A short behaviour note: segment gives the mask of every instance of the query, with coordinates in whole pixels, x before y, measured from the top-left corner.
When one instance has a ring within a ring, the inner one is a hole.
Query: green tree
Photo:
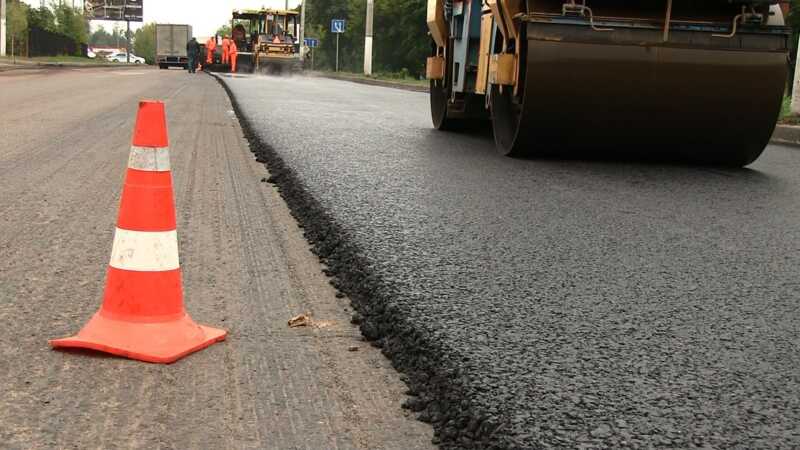
[[[20,54],[22,48],[25,48],[27,38],[28,24],[27,18],[28,14],[28,6],[18,0],[11,0],[7,2],[6,19],[7,33],[8,47],[13,57]]]
[[[93,46],[111,47],[116,45],[116,41],[114,36],[106,31],[101,25],[100,27],[92,33],[89,38],[89,44]]]
[[[406,72],[416,77],[424,71],[425,58],[430,50],[430,39],[427,35],[426,18],[426,2],[419,0],[375,0],[374,18],[373,63],[374,71]],[[306,5],[306,36],[319,38],[321,44],[315,51],[315,67],[332,70],[335,64],[336,35],[330,32],[330,22],[332,18],[347,20],[345,33],[339,36],[339,64],[341,69],[360,72],[363,68],[363,59],[365,24],[366,0],[315,0]]]
[[[73,8],[65,3],[53,4],[52,7],[54,14],[57,28],[57,32],[70,38],[78,44],[87,44],[89,41],[89,31],[90,29],[88,20],[84,17],[81,10],[77,8]]]
[[[790,6],[789,13],[786,19],[787,25],[791,26],[796,34],[800,27],[800,0],[792,0],[789,2]]]
[[[40,8],[30,8],[28,12],[28,23],[30,28],[38,28],[47,31],[56,32],[57,28],[55,20],[55,16],[51,10],[45,6],[41,6]]]
[[[231,34],[231,28],[229,24],[226,24],[221,26],[216,30],[215,34],[219,36],[230,36]]]
[[[426,14],[426,3],[418,0],[376,0],[375,17],[374,57],[377,70],[400,72],[404,69],[414,76],[424,73],[425,59],[430,50],[430,39],[427,35]]]
[[[135,32],[133,39],[134,39],[134,54],[141,57],[145,58],[147,64],[155,64],[155,40],[156,24],[152,22],[146,24]]]
[[[330,23],[332,19],[344,19],[349,22],[348,11],[348,0],[315,0],[306,4],[306,36],[319,38],[319,45],[315,50],[315,67],[332,70],[335,65],[336,41],[336,35],[330,32]],[[340,36],[340,65],[344,67],[343,63],[345,59],[342,54],[350,47],[348,40]],[[345,28],[346,32],[352,30],[351,24],[347,23]]]

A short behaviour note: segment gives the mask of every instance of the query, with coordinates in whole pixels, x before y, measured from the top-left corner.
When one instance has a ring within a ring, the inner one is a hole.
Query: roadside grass
[[[87,65],[126,65],[126,63],[112,63],[101,57],[96,58],[92,58],[77,56],[62,55],[58,56],[49,56],[25,58],[26,57],[16,57],[15,59],[18,64],[35,64],[39,63],[60,64]],[[11,64],[14,60],[9,56],[4,57],[0,57],[0,62]]]
[[[411,76],[406,72],[380,72],[372,75],[370,78],[386,81],[391,81],[418,86],[426,86],[430,83],[425,79],[419,79]]]
[[[781,112],[779,118],[779,123],[789,125],[800,125],[800,116],[796,116],[791,113],[791,96],[784,96],[782,104]]]
[[[90,58],[84,57],[63,55],[61,56],[33,57],[28,60],[36,62],[55,63],[69,63],[92,64],[105,64],[108,62],[101,58]]]

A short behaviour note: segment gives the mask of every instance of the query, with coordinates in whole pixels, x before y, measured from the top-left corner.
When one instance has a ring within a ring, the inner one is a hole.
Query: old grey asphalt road
[[[444,447],[560,448],[795,448],[800,446],[800,178],[800,151],[773,145],[751,168],[734,170],[595,159],[512,159],[496,156],[489,133],[452,134],[431,130],[426,95],[325,79],[224,77],[288,201],[337,277],[337,284],[350,293],[363,317],[362,328],[411,378],[419,396],[405,405],[433,424]]]
[[[270,174],[253,160],[223,89],[208,75],[191,77],[182,71],[49,70],[0,74],[0,410],[0,447],[7,449],[52,448],[347,449],[430,448],[431,427],[402,414],[405,386],[380,352],[360,340],[358,329],[351,324],[346,299],[338,299],[282,200],[271,185],[259,181]],[[164,99],[167,107],[186,303],[195,320],[229,329],[229,339],[167,367],[92,354],[51,351],[46,340],[75,333],[99,306],[137,103],[140,98]],[[287,318],[305,311],[324,323],[322,328],[287,329]]]

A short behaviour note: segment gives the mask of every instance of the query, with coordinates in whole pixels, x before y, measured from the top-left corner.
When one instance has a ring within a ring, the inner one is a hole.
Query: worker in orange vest
[[[222,64],[229,64],[229,55],[231,40],[230,40],[228,35],[225,35],[222,41]]]
[[[206,61],[208,65],[214,64],[213,63],[213,56],[216,46],[216,36],[211,36],[206,43],[207,57]]]
[[[235,73],[236,72],[236,68],[238,49],[236,45],[235,41],[231,40],[230,43],[229,49],[229,53],[231,68],[231,73]]]

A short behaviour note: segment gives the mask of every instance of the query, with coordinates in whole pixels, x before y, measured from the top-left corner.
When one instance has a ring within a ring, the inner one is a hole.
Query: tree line
[[[373,43],[373,69],[377,72],[403,72],[415,77],[424,73],[425,59],[431,50],[426,21],[427,2],[423,0],[374,0]],[[335,65],[336,43],[336,36],[330,32],[330,23],[332,19],[343,19],[347,20],[346,31],[340,37],[339,66],[345,70],[360,72],[363,68],[366,4],[366,0],[310,0],[306,7],[306,36],[320,39],[320,45],[315,54],[315,66],[324,69],[333,69]],[[790,0],[790,12],[787,18],[787,24],[794,30],[791,48],[796,51],[800,26],[800,0]]]
[[[32,7],[19,0],[7,0],[7,45],[9,49],[13,49],[14,53],[29,56],[31,45],[46,52],[52,47],[53,54],[64,53],[63,49],[69,49],[69,53],[76,55],[81,55],[81,46],[88,43],[89,31],[89,23],[84,16],[80,8],[74,8],[64,3],[53,3],[49,6]],[[51,46],[52,42],[43,42],[55,40],[72,44],[70,45]],[[35,37],[38,42],[31,42]]]
[[[415,77],[424,74],[425,57],[430,53],[430,40],[426,24],[426,2],[422,0],[374,0],[373,18],[373,72],[403,73]],[[335,66],[336,50],[336,35],[330,32],[331,19],[346,19],[346,31],[339,36],[339,65],[340,69],[361,73],[363,66],[366,7],[366,0],[312,0],[307,3],[305,37],[319,38],[319,46],[315,51],[315,67],[332,70]]]

